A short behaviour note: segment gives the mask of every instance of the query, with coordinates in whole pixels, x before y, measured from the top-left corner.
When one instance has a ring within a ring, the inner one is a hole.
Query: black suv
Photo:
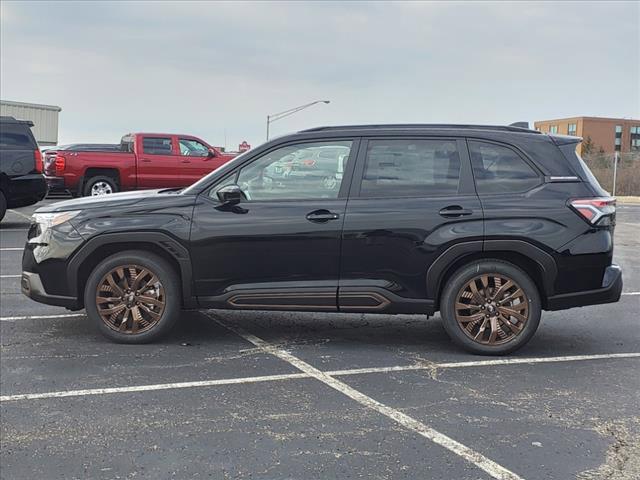
[[[504,354],[523,346],[536,331],[542,311],[619,301],[622,287],[621,269],[612,263],[615,201],[602,189],[575,151],[579,138],[548,135],[516,126],[378,125],[315,128],[275,139],[234,159],[186,189],[137,192],[67,201],[40,208],[34,216],[23,258],[22,291],[35,300],[76,310],[84,307],[90,320],[111,340],[130,343],[148,342],[167,332],[180,316],[180,308],[203,308],[435,314],[439,310],[446,330],[457,344],[475,353]],[[295,175],[282,175],[287,165],[295,167]],[[321,170],[311,160],[322,157]]]
[[[31,131],[32,122],[20,120],[7,116],[0,116],[0,221],[4,217],[7,208],[16,208],[34,204],[43,199],[47,193],[47,182],[42,174],[43,169],[41,152]]]

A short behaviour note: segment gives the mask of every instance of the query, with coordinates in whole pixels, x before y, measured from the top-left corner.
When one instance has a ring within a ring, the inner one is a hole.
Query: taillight
[[[590,224],[595,225],[602,219],[606,217],[610,217],[614,215],[616,210],[616,201],[615,197],[597,197],[593,198],[571,200],[570,204],[573,209]]]
[[[34,150],[35,171],[38,173],[43,173],[43,166],[42,155],[39,149]]]
[[[56,155],[55,160],[55,167],[56,175],[58,175],[62,174],[65,168],[66,164],[66,160],[64,156],[60,155]]]

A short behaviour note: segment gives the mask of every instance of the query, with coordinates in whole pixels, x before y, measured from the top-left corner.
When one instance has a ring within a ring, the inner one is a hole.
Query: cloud
[[[332,104],[314,107],[273,125],[276,134],[322,124],[392,122],[466,122],[499,123],[572,115],[640,116],[640,26],[640,4],[633,2],[418,2],[396,3],[336,2],[13,2],[2,0],[0,32],[0,91],[2,98],[61,105],[60,141],[115,141],[126,131],[177,131],[199,135],[218,145],[226,141],[231,148],[244,138],[255,144],[263,140],[266,115],[317,99],[329,98]]]

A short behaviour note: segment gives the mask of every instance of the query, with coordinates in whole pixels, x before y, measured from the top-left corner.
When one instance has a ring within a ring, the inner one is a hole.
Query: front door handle
[[[311,212],[306,215],[306,219],[312,222],[317,223],[324,223],[329,221],[338,219],[341,216],[337,213],[331,212],[329,210],[322,209],[316,210]]]
[[[458,217],[471,215],[474,211],[469,209],[465,209],[459,205],[452,205],[444,208],[439,211],[439,215],[446,218],[454,218]]]

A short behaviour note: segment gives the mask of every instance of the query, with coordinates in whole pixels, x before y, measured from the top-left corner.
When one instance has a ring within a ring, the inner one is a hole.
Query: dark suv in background
[[[553,310],[618,301],[622,290],[621,268],[612,264],[615,202],[600,186],[575,151],[579,138],[548,135],[516,126],[382,125],[315,128],[275,139],[232,160],[187,189],[137,192],[61,202],[38,209],[23,256],[22,292],[38,301],[77,310],[84,307],[90,320],[111,340],[130,343],[148,342],[167,332],[179,317],[181,308],[203,308],[435,314],[439,310],[445,329],[458,345],[479,354],[504,354],[523,346],[537,330],[542,310]],[[322,158],[321,175],[315,166],[322,152],[335,152],[336,159]],[[290,166],[295,175],[282,174]]]
[[[34,204],[43,199],[47,193],[47,186],[45,178],[42,174],[43,168],[41,152],[31,131],[32,122],[19,120],[8,116],[0,116],[0,221],[4,217],[7,208],[16,208]]]

